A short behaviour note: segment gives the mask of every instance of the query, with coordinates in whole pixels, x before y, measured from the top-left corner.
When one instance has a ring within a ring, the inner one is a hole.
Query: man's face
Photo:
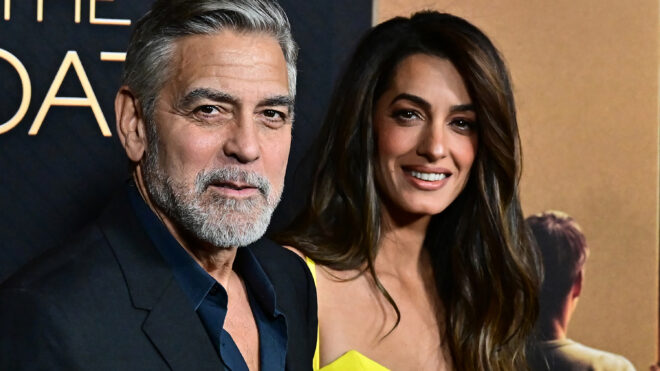
[[[152,137],[147,150],[143,173],[147,189],[154,204],[179,227],[196,238],[217,247],[244,246],[260,238],[265,231],[282,192],[291,138],[291,122],[293,99],[289,94],[286,63],[278,42],[269,35],[254,33],[240,33],[226,30],[215,34],[183,37],[175,42],[170,79],[164,85],[156,101],[153,119],[157,135],[156,143]]]

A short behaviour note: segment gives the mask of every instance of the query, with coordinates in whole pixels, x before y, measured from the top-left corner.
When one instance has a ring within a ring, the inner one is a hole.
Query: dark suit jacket
[[[174,279],[172,271],[148,238],[134,214],[126,195],[122,192],[102,214],[99,219],[84,230],[75,241],[61,248],[54,249],[30,264],[0,286],[0,370],[223,370],[222,363],[201,322],[184,293]],[[286,315],[288,335],[287,370],[311,370],[317,328],[315,286],[304,262],[294,254],[267,240],[261,240],[250,247],[272,281],[276,292],[278,309]]]

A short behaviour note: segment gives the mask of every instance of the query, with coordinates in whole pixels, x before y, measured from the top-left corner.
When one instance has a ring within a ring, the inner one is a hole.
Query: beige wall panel
[[[426,8],[446,11],[466,18],[484,30],[501,50],[511,70],[518,107],[524,158],[522,189],[523,207],[527,215],[549,209],[563,210],[574,216],[583,227],[592,250],[588,261],[585,287],[569,331],[569,336],[588,345],[626,355],[639,369],[646,369],[655,358],[658,308],[658,60],[659,9],[657,0],[638,0],[632,3],[612,0],[499,1],[485,0],[464,1],[380,0],[374,5],[376,22]]]

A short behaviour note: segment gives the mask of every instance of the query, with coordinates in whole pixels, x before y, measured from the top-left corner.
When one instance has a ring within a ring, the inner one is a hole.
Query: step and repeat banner
[[[116,136],[113,104],[119,81],[125,51],[134,23],[150,8],[151,0],[0,0],[0,282],[41,251],[58,245],[93,218],[117,189],[128,177],[128,162]],[[281,228],[300,207],[308,186],[309,170],[298,166],[316,134],[322,120],[332,86],[345,58],[358,39],[372,24],[371,1],[333,0],[280,0],[292,23],[294,36],[300,47],[296,121],[283,201],[274,216],[272,228]]]
[[[657,0],[639,0],[634,7],[616,0],[533,2],[522,0],[493,1],[411,0],[287,0],[279,0],[289,15],[300,50],[296,120],[284,196],[270,227],[280,229],[301,206],[309,185],[310,168],[300,165],[320,126],[334,81],[353,46],[372,23],[430,8],[461,15],[483,29],[501,50],[511,71],[518,108],[524,163],[521,192],[525,213],[531,214],[550,209],[565,211],[582,226],[591,251],[579,304],[571,323],[570,337],[584,344],[626,356],[640,370],[656,360],[658,312],[658,126],[659,6]],[[116,137],[113,105],[125,50],[134,22],[150,8],[151,0],[0,0],[0,282],[38,253],[58,245],[95,216],[128,175],[128,162]]]

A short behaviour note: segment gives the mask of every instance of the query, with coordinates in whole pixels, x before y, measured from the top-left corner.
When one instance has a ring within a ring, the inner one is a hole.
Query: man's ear
[[[144,154],[147,144],[145,121],[140,108],[140,103],[131,90],[126,86],[122,86],[117,93],[115,100],[115,107],[117,131],[119,139],[126,152],[130,160],[134,162],[139,162]]]
[[[577,274],[572,287],[571,291],[571,295],[574,299],[580,296],[583,282],[583,269],[581,269]]]

